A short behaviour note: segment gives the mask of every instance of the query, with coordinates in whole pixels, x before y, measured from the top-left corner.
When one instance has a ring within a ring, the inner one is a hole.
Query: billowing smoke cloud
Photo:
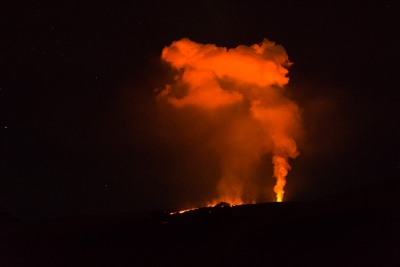
[[[249,46],[241,45],[235,48],[229,49],[211,44],[200,44],[185,38],[175,42],[162,50],[162,59],[177,71],[174,81],[166,86],[158,95],[159,101],[166,101],[176,109],[183,113],[190,109],[196,109],[199,113],[192,119],[198,121],[200,126],[202,121],[209,121],[218,118],[222,118],[220,124],[211,124],[208,137],[207,143],[220,158],[221,176],[216,190],[218,195],[214,202],[224,201],[232,204],[253,203],[266,189],[255,186],[252,177],[263,156],[270,156],[273,166],[273,175],[276,179],[274,190],[278,201],[282,201],[287,174],[290,169],[288,159],[297,157],[299,153],[295,141],[300,130],[300,118],[298,106],[284,95],[284,86],[289,82],[287,69],[291,64],[283,47],[265,39],[262,43]]]

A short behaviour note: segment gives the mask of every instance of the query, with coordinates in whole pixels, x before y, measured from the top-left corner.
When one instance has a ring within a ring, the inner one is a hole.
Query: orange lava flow
[[[170,215],[180,214],[190,211],[198,209],[199,208],[190,208],[192,209],[188,209],[172,212],[171,211]]]

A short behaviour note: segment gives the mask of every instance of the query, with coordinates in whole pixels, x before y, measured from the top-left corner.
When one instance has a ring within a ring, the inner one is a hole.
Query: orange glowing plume
[[[223,112],[232,114],[222,128],[216,129],[210,144],[220,157],[221,161],[222,176],[217,189],[219,197],[215,202],[227,202],[234,205],[246,203],[253,203],[261,191],[249,183],[253,170],[263,155],[272,154],[273,174],[277,181],[274,190],[276,194],[277,201],[283,201],[285,181],[290,167],[288,159],[298,157],[298,152],[295,140],[300,128],[300,119],[298,106],[284,95],[284,91],[282,87],[288,83],[287,68],[291,63],[283,47],[265,39],[262,43],[249,46],[241,45],[235,48],[229,49],[211,44],[200,44],[185,38],[174,42],[162,50],[162,59],[170,64],[174,69],[179,70],[174,82],[166,86],[159,94],[159,99],[164,99],[178,109],[183,109],[187,107],[195,107],[204,111],[204,116],[216,116]]]

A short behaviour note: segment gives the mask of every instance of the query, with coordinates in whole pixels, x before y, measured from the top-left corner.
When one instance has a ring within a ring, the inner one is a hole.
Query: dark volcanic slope
[[[99,216],[90,216],[35,222],[14,220],[9,216],[0,216],[0,266],[253,266],[400,266],[400,183],[397,181],[384,183],[328,197],[311,202],[293,203],[270,203],[232,207],[204,208],[177,215],[171,215],[167,212],[157,212]]]

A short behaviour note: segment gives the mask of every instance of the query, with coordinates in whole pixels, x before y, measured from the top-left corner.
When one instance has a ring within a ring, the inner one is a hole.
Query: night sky
[[[294,65],[289,68],[290,81],[285,90],[290,98],[300,106],[304,123],[304,134],[298,142],[300,156],[290,161],[292,168],[287,178],[286,201],[312,200],[322,196],[388,180],[400,179],[400,114],[399,110],[400,8],[396,1],[377,1],[373,5],[360,0],[342,5],[332,2],[290,4],[279,1],[134,1],[130,4],[116,3],[17,3],[9,1],[0,10],[1,47],[0,76],[0,211],[7,211],[22,218],[46,218],[84,214],[112,213],[187,207],[212,196],[218,177],[218,160],[215,155],[198,145],[201,141],[187,134],[196,123],[185,124],[165,115],[157,104],[155,91],[173,79],[173,72],[166,63],[161,61],[161,52],[164,47],[185,37],[199,43],[209,43],[228,48],[259,43],[265,38],[283,46]],[[273,186],[274,180],[265,167],[266,186]],[[262,158],[266,166],[270,166],[270,158]]]

